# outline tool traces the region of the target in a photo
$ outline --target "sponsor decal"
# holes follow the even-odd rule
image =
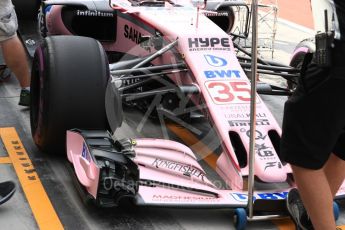
[[[219,12],[211,10],[204,12],[202,12],[203,15],[208,16],[214,16],[212,17],[217,16],[219,17],[224,16],[229,16],[229,13],[227,12]]]
[[[221,67],[227,65],[227,61],[223,58],[212,55],[204,55],[205,58],[208,64],[215,67]]]
[[[238,113],[247,113],[249,111],[250,107],[250,105],[244,104],[243,105],[239,104],[230,104],[232,105],[221,106],[220,108],[224,110],[229,110],[233,112],[236,111]]]
[[[239,78],[241,77],[240,72],[239,70],[206,70],[208,71],[204,71],[205,77],[209,79],[216,78]]]
[[[44,14],[45,13],[47,14],[50,13],[52,8],[53,8],[53,5],[49,5],[46,7],[45,8]]]
[[[258,199],[267,200],[277,200],[286,199],[288,192],[276,192],[274,193],[258,193],[253,196],[254,200]],[[230,193],[233,198],[237,201],[242,202],[248,202],[248,195],[243,193]]]
[[[131,78],[133,79],[123,80],[122,81],[123,86],[126,86],[134,84],[140,81],[142,81],[142,79],[138,78]],[[118,79],[120,82],[120,78],[116,78],[112,77],[112,81],[116,82]],[[141,88],[143,87],[138,87],[139,90],[143,89]]]
[[[174,195],[153,195],[152,197],[152,201],[173,202],[171,201],[178,202],[189,202],[202,201],[213,202],[217,202],[217,198],[216,197],[202,196],[192,196]]]
[[[230,38],[218,38],[214,37],[212,38],[188,38],[188,41],[189,51],[209,51],[213,50],[230,51]]]
[[[90,155],[87,147],[85,143],[83,143],[83,147],[81,157],[82,155],[82,159],[83,157],[86,161],[90,162]]]
[[[210,81],[206,81],[205,84],[205,88],[206,86],[208,92],[214,103],[219,105],[239,103],[249,103],[250,101],[250,87],[248,82],[246,81],[234,81],[216,80],[212,80]],[[259,97],[258,99],[258,103],[260,103]]]
[[[282,167],[282,166],[281,162],[266,162],[266,167],[265,165],[264,171],[267,171],[265,170],[272,167],[276,167],[277,166],[280,170]]]
[[[178,172],[181,172],[185,176],[191,177],[192,176],[199,178],[204,181],[205,173],[194,167],[190,165],[187,165],[180,163],[172,161],[160,159],[156,158],[152,164],[154,167],[159,168],[164,168]]]
[[[219,106],[219,109],[221,109],[228,112],[223,112],[226,114],[245,114],[249,112],[250,110],[250,105],[249,103],[245,103],[243,104],[231,104]],[[261,106],[260,102],[258,105],[257,103],[257,110],[260,111]],[[231,118],[230,115],[229,118]],[[259,98],[258,96],[257,99]],[[242,118],[244,117],[239,117]]]
[[[133,28],[127,25],[125,25],[124,28],[124,34],[125,38],[126,38],[136,43],[136,44],[140,44],[142,40],[142,34],[140,32]]]
[[[245,118],[250,118],[250,114],[248,113],[243,112],[245,113],[235,114],[224,114],[224,117],[228,119],[232,119]],[[258,118],[263,118],[267,117],[265,113],[257,113],[256,116]]]
[[[260,131],[256,130],[255,129],[256,136],[255,134],[255,139],[258,140],[266,140],[264,139],[268,136],[267,135],[263,135]],[[250,137],[250,130],[247,130],[246,133],[247,136]],[[242,130],[240,131],[244,131],[246,130]]]
[[[77,10],[77,16],[83,16],[100,17],[112,17],[114,16],[112,12],[103,12],[95,10],[94,11],[90,10]]]
[[[274,156],[274,152],[271,149],[273,148],[265,146],[264,142],[263,144],[255,144],[255,146],[258,156],[263,157],[272,157]]]
[[[237,120],[233,121],[228,121],[229,125],[232,127],[239,127],[250,126],[250,121],[248,120]],[[270,125],[269,120],[267,119],[256,119],[256,125],[259,126]]]

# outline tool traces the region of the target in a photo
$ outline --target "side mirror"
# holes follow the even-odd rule
[[[200,10],[200,9],[204,10],[202,9],[206,9],[207,4],[207,0],[191,0],[192,5],[196,7]]]
[[[223,1],[222,0],[218,1],[209,1],[205,9],[210,11],[214,11],[218,14],[213,16],[212,15],[208,16],[210,19],[227,33],[235,37],[243,38],[247,38],[249,33],[250,18],[250,10],[247,4],[242,0],[227,0]]]
[[[200,1],[197,2],[200,3],[196,6],[199,7],[199,9],[205,9],[207,5],[207,0],[202,1],[204,2]]]

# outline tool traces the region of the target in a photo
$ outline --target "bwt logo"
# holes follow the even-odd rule
[[[209,71],[204,71],[205,76],[209,79],[216,78],[231,78],[235,77],[236,78],[240,78],[240,71],[236,70],[207,70]]]
[[[215,67],[221,67],[227,65],[227,61],[223,58],[211,55],[204,55],[205,58],[208,64]]]
[[[189,48],[198,48],[202,47],[204,48],[208,47],[211,48],[216,46],[219,45],[223,47],[230,48],[230,39],[228,38],[189,38],[188,40]]]
[[[257,199],[268,200],[279,200],[286,199],[287,197],[288,192],[275,192],[273,193],[258,193],[253,197],[255,201]],[[248,200],[248,196],[247,194],[239,193],[231,193],[232,197],[236,200],[240,202],[247,202]]]

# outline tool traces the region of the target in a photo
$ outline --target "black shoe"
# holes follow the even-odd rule
[[[0,182],[0,205],[6,202],[12,197],[16,190],[16,186],[14,182],[10,181]]]
[[[20,99],[18,104],[22,106],[29,106],[30,104],[30,91],[26,89],[22,89],[20,95]]]
[[[296,226],[296,229],[307,230],[312,230],[314,229],[310,220],[299,193],[297,189],[293,187],[289,192],[286,199],[287,203],[287,209],[290,215]]]
[[[11,76],[11,70],[9,68],[8,69],[6,65],[0,65],[0,82],[4,81],[10,78]]]

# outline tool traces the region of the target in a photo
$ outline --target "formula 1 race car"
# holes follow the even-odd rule
[[[30,116],[32,135],[35,143],[41,150],[51,153],[66,153],[84,197],[101,206],[115,206],[128,199],[139,205],[190,207],[236,208],[238,229],[245,224],[247,199],[245,182],[248,175],[250,92],[250,82],[246,73],[250,71],[250,54],[234,41],[239,37],[248,37],[250,10],[242,0],[192,2],[177,0],[110,0],[48,0],[41,3],[38,20],[39,30],[42,39],[35,52],[33,60],[31,89],[32,93]],[[290,166],[279,159],[279,144],[281,129],[262,99],[257,95],[256,129],[255,174],[257,190],[255,194],[254,212],[285,211],[284,200],[289,189],[294,186]],[[162,122],[169,119],[190,130],[195,118],[201,118],[214,128],[214,138],[219,140],[218,154],[212,165],[218,176],[207,173],[200,161],[201,154],[176,141],[154,138],[136,137],[120,138],[115,134],[124,125],[124,111],[128,108],[135,108],[134,113],[142,113],[144,117]],[[281,88],[265,84],[258,84],[258,93],[278,95],[290,95],[298,77],[298,70],[308,50],[298,49],[292,59],[293,67],[259,59],[258,72],[280,76],[288,80],[289,88]],[[243,31],[235,33],[234,28],[239,12],[245,15]],[[285,184],[281,189],[269,187],[272,183]],[[343,188],[338,192],[339,198],[344,192]],[[222,181],[219,187],[215,181]]]

